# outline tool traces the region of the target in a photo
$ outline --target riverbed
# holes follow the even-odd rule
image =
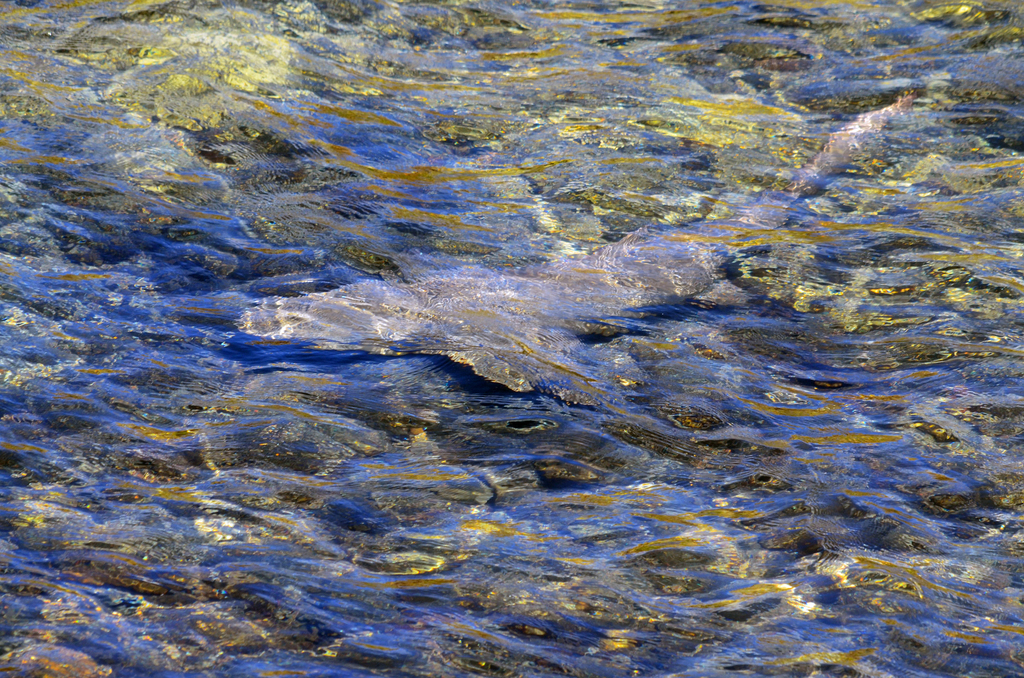
[[[1024,675],[1024,350],[1021,308],[1024,291],[1024,14],[1014,2],[907,0],[719,2],[256,0],[20,0],[0,6],[0,665],[21,675],[44,676],[996,676]],[[705,253],[709,282],[684,298],[597,314],[569,338],[546,320],[561,297],[574,309],[596,308],[585,284],[523,292],[507,336],[537,361],[601,393],[589,398],[519,365],[464,312],[456,329],[387,344],[254,332],[250,314],[309,295],[432,285],[457,311],[476,286],[514,288],[526,273],[584,260],[639,231]],[[911,95],[912,107],[863,139],[849,161],[787,207],[772,229],[744,217],[787,189],[843,125]],[[359,331],[422,329],[423,317],[391,299],[371,309]]]

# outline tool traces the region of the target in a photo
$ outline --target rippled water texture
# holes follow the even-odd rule
[[[1024,372],[1021,306],[1024,289],[1024,14],[1018,3],[977,0],[523,2],[322,0],[17,0],[0,5],[0,669],[27,676],[841,676],[1024,675]],[[911,93],[914,107],[872,135],[821,189],[775,209],[765,199],[784,192],[837,128]],[[653,294],[620,297],[585,282],[591,253],[644,227],[657,245],[627,267],[628,287]],[[334,311],[312,310],[325,334],[280,332],[323,298],[341,299]],[[749,217],[776,210],[777,228]],[[693,253],[666,270],[663,255]]]

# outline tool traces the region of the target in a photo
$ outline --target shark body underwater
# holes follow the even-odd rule
[[[244,314],[242,329],[269,339],[311,342],[323,347],[387,355],[422,354],[442,355],[471,367],[479,376],[517,392],[538,391],[549,393],[569,404],[591,405],[622,414],[636,412],[617,395],[607,365],[579,338],[614,326],[614,319],[635,317],[641,309],[686,302],[715,284],[724,255],[706,245],[685,241],[643,228],[588,255],[505,271],[474,265],[401,283],[369,278],[328,292],[268,300]],[[821,190],[829,177],[842,170],[857,151],[881,131],[890,119],[912,108],[913,96],[905,96],[886,108],[862,114],[832,134],[823,150],[799,171],[786,191],[771,192],[735,219],[745,228],[773,229],[785,223],[790,205]]]

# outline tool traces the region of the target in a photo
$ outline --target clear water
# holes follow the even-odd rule
[[[439,676],[1024,675],[1024,424],[1021,257],[1024,253],[1024,14],[1014,1],[491,2],[20,0],[0,5],[0,661],[7,672],[43,676]],[[604,395],[588,403],[554,387],[499,378],[506,352],[465,315],[474,291],[521,284],[525,270],[552,270],[642,228],[715,255],[714,284],[692,297],[643,308],[597,309],[586,285],[530,286],[507,333],[559,370],[570,364]],[[303,294],[366,289],[433,291],[464,316],[458,341],[478,352],[453,359],[445,332],[382,350],[251,332],[246,314]],[[866,140],[849,165],[771,231],[734,221],[791,179],[842,125],[909,92],[918,95],[912,110]],[[593,333],[546,353],[542,341],[560,297],[598,314]],[[420,329],[423,319],[396,304],[373,309],[373,321]]]

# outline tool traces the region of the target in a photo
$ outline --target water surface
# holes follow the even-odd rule
[[[21,0],[0,8],[0,660],[8,670],[36,676],[317,676],[1024,675],[1024,412],[1021,314],[1024,199],[1024,15],[1013,1],[493,2]],[[685,301],[610,315],[572,351],[609,396],[588,404],[537,389],[512,390],[445,356],[271,339],[244,330],[245,313],[278,299],[354,286],[450,279],[456,297],[470,279],[512,280],[519,271],[584,255],[643,227],[716,254],[716,284]],[[795,202],[784,225],[769,231],[731,220],[789,181],[843,123],[911,92],[919,98],[816,195]],[[523,333],[544,331],[543,324],[525,298]]]

